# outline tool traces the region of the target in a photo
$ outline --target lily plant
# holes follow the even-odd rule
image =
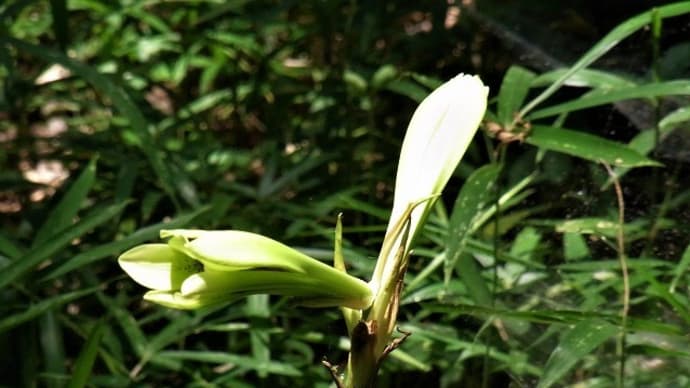
[[[364,388],[373,386],[381,362],[402,340],[392,338],[396,324],[399,301],[411,246],[434,203],[443,190],[470,143],[483,117],[487,102],[488,90],[478,77],[460,74],[439,87],[423,100],[413,115],[403,142],[396,178],[393,209],[373,274],[368,283],[346,273],[341,247],[342,229],[340,217],[337,224],[333,268],[319,261],[268,237],[243,231],[165,230],[160,233],[166,243],[145,244],[132,248],[118,258],[121,268],[135,281],[150,290],[144,294],[144,299],[168,307],[180,309],[193,309],[228,303],[252,294],[268,294],[295,297],[301,305],[312,307],[340,307],[347,324],[351,347],[345,379],[332,367],[331,374],[339,387]]]

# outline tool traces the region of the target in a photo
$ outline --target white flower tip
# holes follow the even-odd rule
[[[185,296],[189,296],[203,292],[204,290],[208,288],[207,280],[205,278],[202,274],[195,274],[186,278],[182,284],[180,288],[180,293]]]

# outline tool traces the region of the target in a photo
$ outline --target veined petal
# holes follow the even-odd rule
[[[164,291],[178,290],[185,278],[202,270],[202,264],[188,257],[164,244],[145,244],[133,248],[122,254],[118,259],[119,265],[132,279],[141,285],[153,290]]]

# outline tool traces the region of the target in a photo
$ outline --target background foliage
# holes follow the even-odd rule
[[[187,1],[9,0],[0,5],[0,339],[0,383],[6,386],[329,386],[329,375],[319,361],[344,362],[347,340],[338,311],[294,308],[288,300],[256,296],[226,307],[189,313],[157,307],[141,301],[142,290],[121,273],[114,259],[130,246],[157,239],[159,229],[181,227],[242,229],[262,233],[330,262],[336,214],[344,212],[347,260],[357,275],[368,278],[385,229],[400,142],[414,107],[432,88],[459,72],[479,74],[492,89],[491,112],[426,227],[409,270],[400,323],[413,336],[385,363],[381,386],[590,386],[684,386],[690,383],[687,328],[690,323],[688,170],[690,69],[689,4],[677,3],[629,20],[652,5],[648,2],[621,2],[613,14],[589,2],[473,2],[396,1]],[[619,224],[619,207],[611,178],[601,163],[610,163],[621,181],[625,224]],[[619,316],[626,305],[621,261],[628,265],[630,292],[627,322]]]

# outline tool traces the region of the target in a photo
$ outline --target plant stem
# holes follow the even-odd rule
[[[616,386],[619,388],[624,388],[625,366],[625,349],[627,325],[627,319],[629,310],[630,298],[630,290],[628,269],[624,243],[624,202],[623,195],[620,183],[614,172],[608,164],[603,163],[613,182],[618,204],[618,217],[617,242],[617,247],[619,262],[621,269],[623,281],[623,306],[620,313],[621,317],[621,331],[617,343],[616,349],[619,360],[619,366],[616,378]]]

